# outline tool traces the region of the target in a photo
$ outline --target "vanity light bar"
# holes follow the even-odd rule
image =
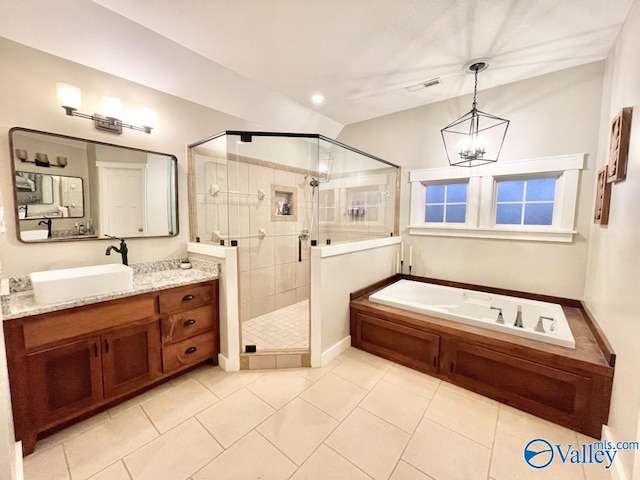
[[[122,108],[121,102],[117,99],[113,97],[103,97],[103,108],[106,115],[97,113],[93,115],[82,113],[78,111],[81,104],[81,93],[79,88],[67,84],[60,83],[56,84],[59,103],[65,111],[66,115],[88,119],[93,121],[96,129],[118,134],[121,134],[123,128],[128,128],[134,130],[140,131],[150,134],[152,129],[155,127],[157,118],[155,110],[148,108],[140,109],[140,115],[143,125],[139,126],[125,123],[118,118]]]
[[[32,163],[37,166],[49,168],[50,167],[54,167],[65,168],[68,163],[67,157],[61,156],[56,156],[56,163],[50,163],[48,159],[48,155],[41,153],[36,153],[35,160],[29,160],[27,151],[23,149],[15,149],[16,156],[21,162],[26,163]]]

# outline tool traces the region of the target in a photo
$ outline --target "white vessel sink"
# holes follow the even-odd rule
[[[121,264],[109,264],[93,266],[37,272],[29,274],[33,286],[35,301],[40,304],[47,304],[60,302],[98,295],[127,290],[132,288],[133,272],[132,268]]]
[[[26,241],[35,240],[46,240],[48,237],[48,230],[26,230],[20,232],[20,236],[22,240]]]

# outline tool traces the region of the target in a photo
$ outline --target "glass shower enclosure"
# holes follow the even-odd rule
[[[241,352],[309,352],[310,247],[398,235],[399,168],[390,163],[320,135],[311,134],[226,131],[189,146],[190,240],[238,248],[241,337]]]

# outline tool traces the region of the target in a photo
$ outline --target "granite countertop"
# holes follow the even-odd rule
[[[30,284],[29,277],[2,279],[0,287],[0,301],[2,305],[3,320],[8,320],[91,304],[156,291],[202,282],[218,278],[219,272],[218,264],[198,259],[190,259],[192,269],[180,269],[180,259],[130,265],[134,269],[132,289],[57,303],[42,305],[35,302],[33,291]]]

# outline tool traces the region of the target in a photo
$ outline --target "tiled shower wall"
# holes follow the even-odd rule
[[[244,321],[299,302],[309,297],[309,263],[310,241],[302,241],[302,261],[298,262],[298,236],[302,230],[311,228],[312,206],[311,198],[312,190],[304,174],[266,166],[206,157],[196,157],[196,178],[198,235],[203,242],[218,242],[218,238],[214,236],[214,230],[226,235],[228,226],[228,240],[248,235],[256,235],[252,238],[238,240],[239,251],[240,317]],[[296,202],[293,206],[297,213],[295,221],[272,221],[271,185],[296,188]],[[227,176],[229,191],[248,193],[254,197],[218,194],[212,197],[210,187],[214,183],[223,191],[227,191]],[[257,237],[259,229],[264,229],[266,236],[261,239]],[[258,188],[266,195],[260,201],[257,197]]]

